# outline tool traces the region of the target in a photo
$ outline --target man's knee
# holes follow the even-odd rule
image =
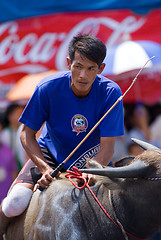
[[[34,192],[30,189],[21,184],[16,184],[13,188],[9,194],[3,201],[2,206],[2,210],[4,214],[8,217],[12,217],[17,216],[23,213],[27,207],[30,201],[31,197],[33,193]]]

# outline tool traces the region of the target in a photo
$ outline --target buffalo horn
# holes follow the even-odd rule
[[[137,144],[145,150],[151,149],[155,149],[158,150],[159,148],[151,144],[137,139],[133,138],[130,139]]]
[[[121,167],[108,167],[100,169],[80,169],[80,172],[85,173],[98,175],[102,176],[106,176],[112,178],[136,178],[144,176],[144,175],[148,169],[148,164],[140,160],[137,160],[135,161],[129,165]]]

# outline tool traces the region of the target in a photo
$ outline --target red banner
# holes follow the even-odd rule
[[[142,16],[133,14],[132,12],[127,10],[123,11],[122,10],[116,11],[100,11],[92,12],[52,14],[40,17],[36,17],[15,21],[7,22],[0,25],[0,99],[3,99],[8,91],[15,83],[18,80],[23,76],[27,74],[36,73],[51,70],[49,69],[66,70],[66,59],[68,52],[68,45],[73,36],[79,33],[90,33],[101,39],[106,45],[109,48],[123,41],[126,36],[130,36],[131,40],[149,40],[157,42],[161,44],[161,10],[152,11],[148,15]]]

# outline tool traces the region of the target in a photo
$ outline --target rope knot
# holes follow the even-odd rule
[[[67,170],[68,173],[64,176],[69,179],[69,180],[76,188],[81,189],[85,188],[87,184],[87,182],[86,178],[83,177],[81,172],[74,166],[72,169],[73,170]],[[77,185],[75,183],[72,179],[75,179],[73,178],[79,179],[84,183],[83,186],[80,187]]]

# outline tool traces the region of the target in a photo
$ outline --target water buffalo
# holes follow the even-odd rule
[[[91,188],[111,218],[107,217],[89,191],[87,187],[80,190],[76,188],[62,175],[57,180],[52,183],[48,189],[42,192],[38,190],[34,193],[29,206],[26,212],[20,216],[15,218],[8,228],[6,236],[7,240],[96,240],[108,240],[141,239],[146,239],[158,230],[161,226],[161,149],[153,148],[145,151],[140,155],[136,157],[127,157],[117,162],[115,167],[109,167],[103,168],[92,160],[90,164],[90,169],[81,170],[95,174],[96,182]],[[143,147],[147,148],[143,142],[139,143]]]

